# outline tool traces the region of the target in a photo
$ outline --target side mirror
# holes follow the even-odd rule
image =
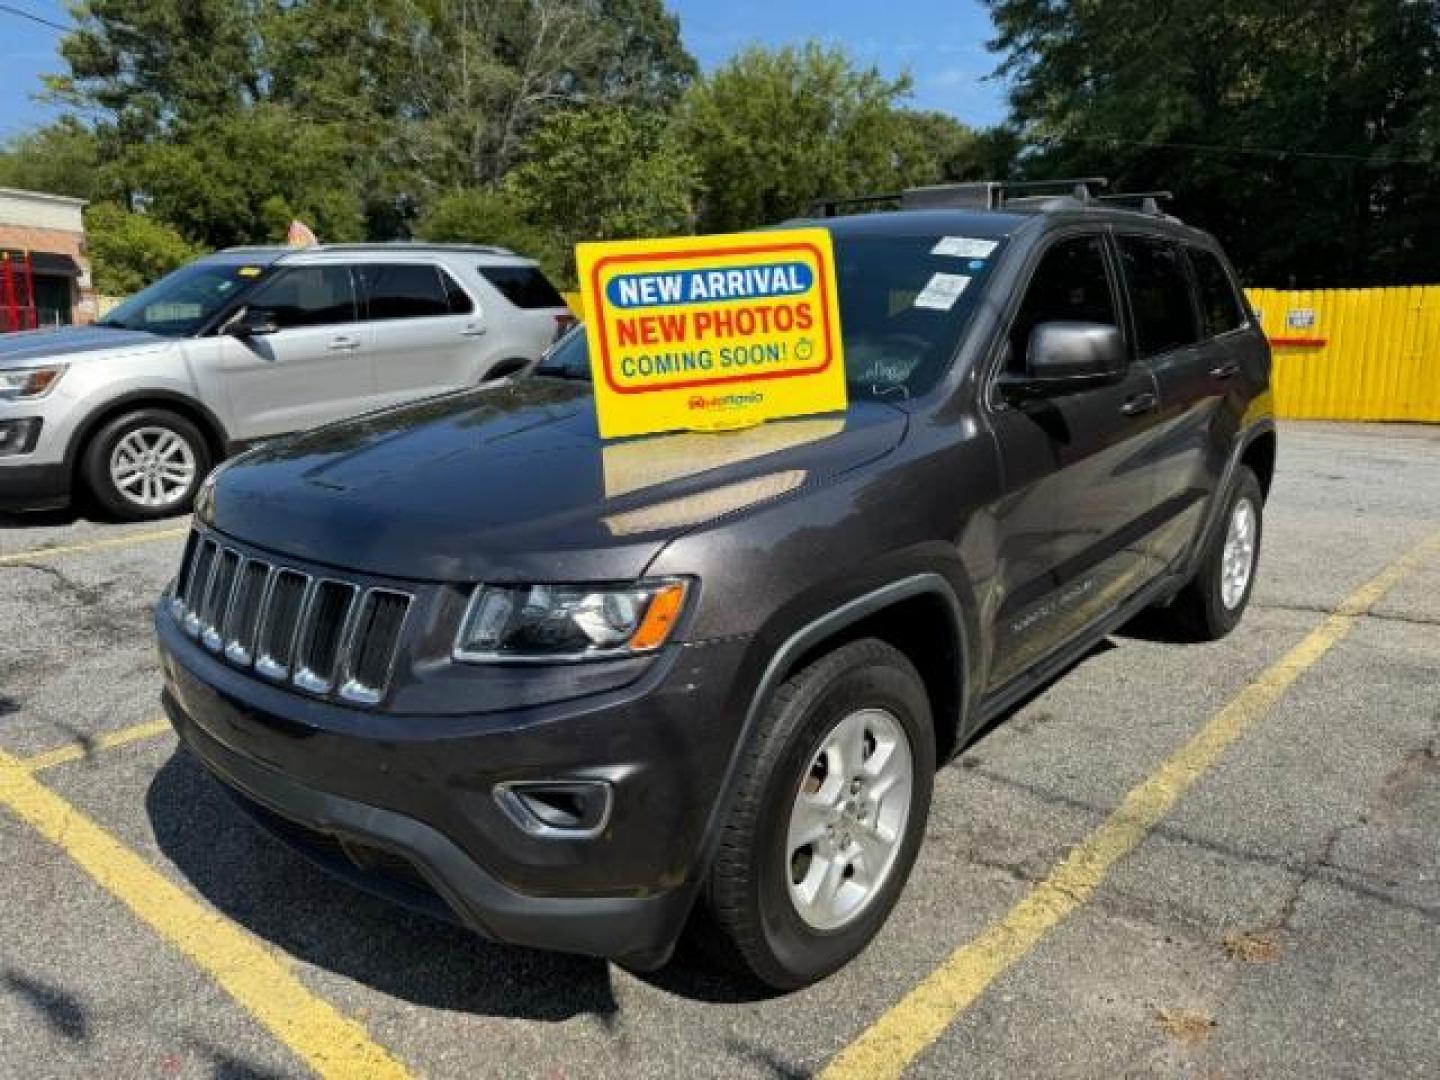
[[[245,308],[226,324],[224,333],[241,339],[257,336],[262,336],[276,333],[280,329],[272,313],[264,309],[254,308]]]
[[[1108,324],[1084,322],[1055,321],[1038,324],[1032,331],[1028,343],[1025,374],[1008,374],[1000,380],[1003,391],[1012,397],[1050,397],[1116,383],[1123,377],[1128,360],[1124,339],[1118,327]]]

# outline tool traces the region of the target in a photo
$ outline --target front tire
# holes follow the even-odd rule
[[[181,415],[161,408],[142,408],[120,415],[105,423],[91,438],[82,457],[81,470],[85,485],[101,509],[122,520],[151,520],[188,512],[198,489],[211,468],[211,457],[204,436],[196,426]]]
[[[1172,624],[1189,640],[1214,641],[1227,636],[1241,620],[1253,592],[1263,528],[1263,492],[1255,474],[1248,466],[1240,466],[1230,491],[1222,521],[1205,552],[1195,576],[1184,588],[1165,612]]]
[[[935,740],[929,701],[921,678],[904,654],[879,640],[865,639],[841,647],[792,676],[773,696],[743,771],[741,785],[708,880],[701,919],[704,946],[720,962],[777,990],[792,990],[820,980],[857,956],[880,930],[903,889],[923,839],[935,774]]]

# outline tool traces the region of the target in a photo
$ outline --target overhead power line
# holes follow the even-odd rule
[[[24,19],[67,34],[72,31],[75,27],[62,24],[13,6],[0,2],[0,12]]]
[[[1117,137],[1097,136],[1058,136],[1049,141],[1058,142],[1067,141],[1118,146],[1184,150],[1195,152],[1225,154],[1238,154],[1279,158],[1289,157],[1311,159],[1360,162],[1371,165],[1411,165],[1432,168],[1440,167],[1440,162],[1433,159],[1381,157],[1350,153],[1290,150],[1281,148],[1218,144],[1204,144],[1126,139]]]

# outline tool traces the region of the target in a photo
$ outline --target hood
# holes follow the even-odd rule
[[[0,368],[19,368],[54,360],[64,361],[83,354],[107,351],[131,351],[139,347],[162,347],[171,343],[172,339],[150,333],[95,326],[84,326],[20,332],[0,335]]]
[[[398,408],[267,445],[236,460],[222,471],[203,509],[207,522],[237,539],[300,559],[383,576],[447,581],[624,580],[639,576],[667,541],[683,532],[819,483],[888,453],[904,435],[907,415],[885,404],[857,401],[844,414],[777,421],[739,432],[671,434],[607,442],[599,439],[589,383],[533,377]]]

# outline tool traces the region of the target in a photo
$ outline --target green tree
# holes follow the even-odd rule
[[[265,96],[265,81],[258,55],[257,17],[268,0],[85,0],[74,9],[77,28],[63,39],[59,48],[70,69],[69,74],[50,78],[51,90],[63,100],[104,113],[118,137],[130,139],[151,137],[171,124],[205,119],[258,102]]]
[[[100,159],[99,145],[93,133],[71,117],[63,117],[55,123],[14,139],[0,154],[0,186],[12,187],[88,199],[97,196],[97,170]]]
[[[352,191],[359,194],[362,230],[384,236],[403,232],[416,211],[447,192],[496,185],[525,153],[526,141],[547,115],[582,104],[617,103],[645,110],[665,110],[678,98],[696,71],[679,40],[678,23],[659,0],[293,0],[86,0],[76,6],[77,29],[61,42],[69,73],[49,79],[52,95],[91,116],[105,169],[106,191],[125,201],[143,195],[188,234],[216,243],[263,239],[272,231],[266,205],[318,215],[328,235],[349,235],[354,221]],[[284,123],[295,129],[293,149],[276,154],[275,131]],[[286,159],[318,153],[312,167]]]
[[[124,296],[139,290],[165,274],[202,254],[204,249],[191,243],[168,225],[144,214],[133,213],[114,203],[98,203],[87,209],[85,217],[95,288],[101,295]]]
[[[754,228],[800,213],[817,198],[892,191],[911,183],[944,180],[949,157],[958,154],[966,136],[959,124],[898,108],[910,91],[910,78],[887,79],[874,69],[858,69],[843,50],[824,48],[813,42],[801,48],[748,48],[692,87],[682,109],[687,144],[699,163],[706,192],[699,215],[705,232]]]
[[[188,126],[173,139],[134,147],[115,164],[112,171],[124,177],[129,190],[144,197],[151,212],[197,242],[216,247],[282,240],[290,219],[303,218],[324,241],[362,240],[365,231],[363,207],[346,131],[339,126],[302,122],[282,106],[265,105]]]
[[[1403,0],[1320,0],[1301,6],[1281,0],[1251,0],[1243,5],[1189,0],[1159,6],[1133,0],[1081,3],[1071,0],[989,0],[999,34],[992,46],[1005,55],[1000,70],[1012,80],[1012,112],[1021,136],[1035,148],[1024,167],[1036,177],[1100,173],[1128,189],[1163,187],[1177,191],[1177,213],[1221,235],[1248,279],[1256,283],[1355,284],[1440,279],[1440,164],[1437,160],[1436,56],[1440,54],[1440,6]]]
[[[553,278],[563,278],[566,270],[567,257],[561,242],[529,219],[527,210],[508,188],[471,189],[449,192],[435,199],[416,222],[415,236],[430,241],[500,245],[539,261]]]
[[[565,254],[564,281],[574,282],[573,247],[579,241],[629,238],[692,231],[699,169],[667,116],[607,105],[554,114],[543,123],[528,143],[527,160],[514,169],[504,183],[531,222],[544,223],[549,237]]]

